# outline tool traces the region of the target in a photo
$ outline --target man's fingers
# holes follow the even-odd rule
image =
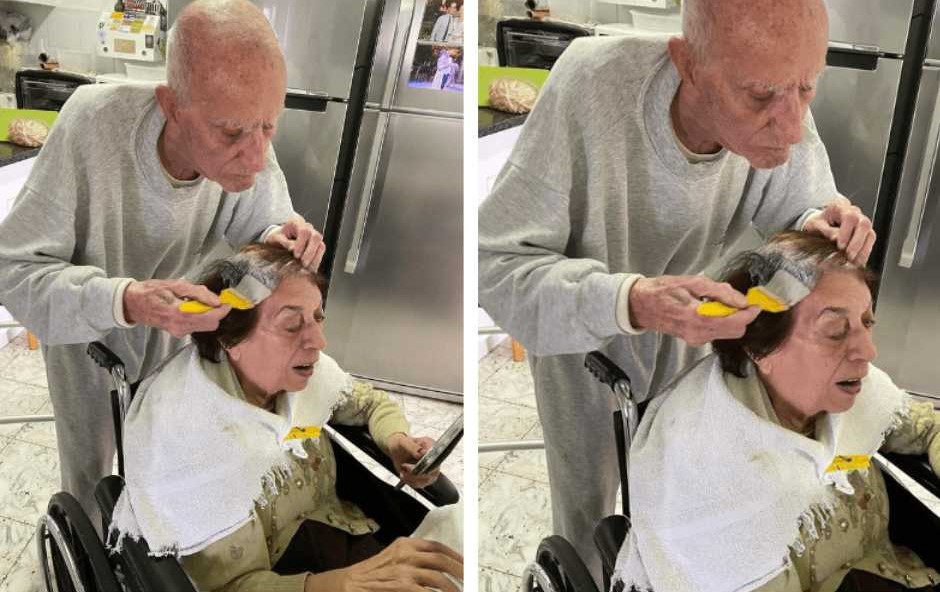
[[[174,294],[180,299],[185,298],[196,300],[210,306],[216,307],[220,305],[219,296],[211,291],[203,285],[194,285],[182,280],[180,280],[171,284],[170,288]]]
[[[320,258],[322,258],[321,248],[323,247],[322,236],[311,229],[311,233],[301,257],[301,261],[303,266],[308,269],[316,269],[319,263],[317,259],[318,252],[320,254]]]
[[[703,276],[696,282],[689,287],[690,292],[699,300],[706,298],[719,301],[727,305],[741,309],[748,307],[746,296],[733,288],[730,284],[717,282]]]
[[[317,246],[312,263],[311,269],[318,270],[322,262],[325,252],[326,247],[325,243],[321,241]]]
[[[868,233],[863,246],[854,260],[855,263],[859,265],[866,265],[876,240],[876,234],[872,231]]]

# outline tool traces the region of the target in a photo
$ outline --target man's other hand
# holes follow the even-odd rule
[[[220,320],[226,316],[231,309],[229,305],[221,305],[218,296],[203,286],[194,285],[182,280],[147,280],[131,282],[125,290],[123,303],[125,320],[129,322],[151,326],[167,331],[175,337],[180,338],[191,333],[217,330]],[[204,313],[196,314],[183,313],[178,308],[183,299],[196,300],[214,308]]]
[[[291,251],[296,259],[300,260],[305,268],[314,270],[318,269],[325,251],[325,246],[322,235],[300,216],[295,214],[283,225],[278,229],[270,233],[265,240],[265,243],[279,245]]]
[[[811,216],[803,226],[803,230],[821,235],[836,243],[839,249],[844,251],[850,261],[859,265],[865,265],[871,253],[876,237],[871,220],[857,207],[853,205],[845,197],[839,197],[827,205],[821,213]]]

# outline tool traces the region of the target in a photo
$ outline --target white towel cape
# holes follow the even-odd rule
[[[352,380],[331,358],[321,353],[305,390],[280,396],[273,414],[224,391],[208,373],[232,372],[226,359],[219,366],[201,359],[193,345],[180,351],[165,362],[160,370],[142,384],[126,416],[124,438],[126,485],[115,507],[111,528],[119,532],[118,549],[125,536],[145,537],[153,555],[192,555],[249,522],[256,502],[264,503],[264,490],[276,490],[275,473],[289,471],[291,454],[306,459],[301,440],[284,440],[291,427],[324,426],[344,393],[352,393]]]
[[[787,568],[791,548],[801,553],[799,526],[803,523],[812,537],[817,519],[823,524],[831,513],[834,490],[853,493],[845,472],[826,472],[836,455],[871,455],[882,445],[885,436],[908,410],[910,397],[894,385],[885,373],[872,366],[851,410],[840,414],[823,414],[816,423],[816,440],[794,433],[751,411],[763,404],[754,398],[767,397],[753,370],[748,378],[725,377],[716,356],[709,356],[694,365],[648,408],[630,452],[629,481],[632,529],[618,556],[613,581],[624,580],[626,590],[685,591],[746,591],[758,588]]]

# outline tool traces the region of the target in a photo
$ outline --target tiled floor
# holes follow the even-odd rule
[[[534,557],[539,541],[551,533],[550,497],[544,453],[538,450],[479,454],[480,483],[479,500],[480,565],[479,592],[514,592],[520,588],[522,571]],[[490,352],[479,364],[480,413],[480,443],[509,440],[541,440],[542,436],[535,406],[534,389],[528,362],[513,363],[508,342]],[[914,482],[908,487],[940,516],[940,501]],[[906,479],[901,472],[899,478]]]
[[[54,426],[50,423],[25,425],[0,425],[0,592],[34,592],[42,589],[37,569],[38,560],[34,538],[36,522],[50,498],[59,488],[58,462]],[[46,383],[44,365],[40,352],[27,350],[24,336],[19,336],[0,350],[0,417],[19,415],[52,414]],[[402,404],[411,425],[413,434],[438,437],[463,409],[460,405],[396,394],[392,398]],[[463,451],[462,442],[444,464],[443,471],[462,491],[463,477]]]
[[[542,450],[479,454],[480,483],[479,498],[479,561],[480,567],[479,592],[504,592],[518,590],[523,569],[534,557],[539,541],[551,533],[550,500],[544,454]],[[490,352],[479,365],[480,443],[497,441],[540,440],[542,436],[535,405],[533,385],[527,362],[513,362],[508,342]]]

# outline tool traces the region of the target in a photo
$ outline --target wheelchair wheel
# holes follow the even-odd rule
[[[47,508],[47,513],[40,518],[37,527],[36,540],[39,553],[39,560],[46,592],[121,592],[105,550],[88,518],[76,500],[69,493],[59,492],[52,497]]]
[[[537,550],[535,563],[527,567],[523,576],[523,591],[528,592],[598,592],[592,577],[578,554],[568,541],[561,536],[553,535],[542,540]]]

